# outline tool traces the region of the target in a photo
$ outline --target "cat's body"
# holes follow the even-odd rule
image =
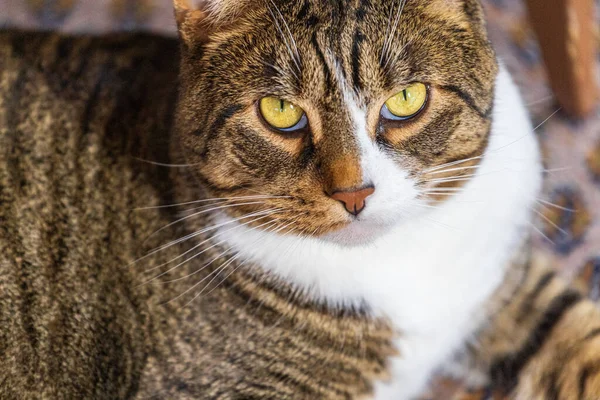
[[[472,180],[463,191],[431,212],[427,218],[404,224],[367,245],[349,249],[319,240],[303,239],[241,229],[224,234],[246,257],[301,287],[310,289],[317,298],[324,299],[332,305],[353,305],[357,301],[365,301],[375,314],[387,317],[401,334],[396,343],[402,355],[393,365],[394,382],[391,387],[381,386],[381,398],[408,398],[422,387],[435,368],[439,368],[440,360],[446,360],[479,328],[486,317],[481,308],[500,285],[513,259],[519,255],[530,228],[529,222],[541,181],[539,156],[536,142],[518,93],[506,71],[502,70],[497,81],[496,107],[489,145],[478,173],[482,175]],[[293,257],[279,249],[298,248]]]
[[[412,65],[396,72],[431,81],[430,104],[419,121],[404,125],[378,126],[377,146],[371,142],[371,103],[378,104],[376,93],[387,85],[367,67],[370,51],[381,43],[356,33],[356,29],[377,29],[376,20],[387,21],[392,1],[353,2],[345,12],[328,2],[282,2],[271,14],[278,22],[267,22],[268,10],[249,5],[248,17],[232,29],[228,17],[209,26],[223,31],[208,37],[202,20],[219,8],[194,13],[185,2],[175,2],[183,44],[180,56],[177,41],[151,37],[67,38],[49,34],[0,33],[0,364],[0,399],[58,398],[349,399],[353,398],[412,399],[438,368],[504,389],[518,399],[598,399],[599,310],[528,257],[527,231],[540,182],[539,153],[519,95],[504,69],[496,76],[494,56],[480,36],[481,15],[475,1],[449,0],[449,20],[463,28],[444,32],[466,40],[447,43],[479,60],[478,69]],[[299,96],[289,81],[303,74],[311,77],[299,99],[311,119],[314,138],[263,131],[244,95],[265,94],[262,85],[291,97]],[[342,222],[347,215],[328,190],[354,179],[369,181],[375,189],[361,217]],[[427,173],[464,171],[464,160],[470,161],[462,186],[446,174],[438,193],[453,193],[426,205],[409,196],[421,187],[410,180]],[[429,0],[424,8],[406,6],[407,21],[430,19],[431,26],[443,27],[438,0]],[[295,33],[295,40],[270,42],[266,30]],[[276,47],[263,70],[252,64],[270,46]],[[424,29],[417,38],[430,46],[438,31]],[[414,45],[407,54],[431,55],[432,47]],[[318,28],[335,30],[339,44],[334,44]],[[396,211],[411,204],[414,219]]]

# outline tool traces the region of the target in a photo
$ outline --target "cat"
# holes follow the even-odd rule
[[[126,33],[98,38],[5,30],[0,37],[0,399],[149,399],[412,399],[420,394],[434,374],[444,372],[474,385],[491,385],[516,399],[600,399],[600,311],[575,288],[567,285],[529,247],[529,231],[541,179],[540,154],[519,92],[487,40],[483,11],[478,0],[234,0],[173,1],[180,40]]]

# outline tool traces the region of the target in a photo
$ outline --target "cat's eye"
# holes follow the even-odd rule
[[[414,117],[422,111],[427,101],[428,95],[428,90],[426,85],[422,83],[413,83],[398,93],[388,99],[382,109],[382,116],[387,119],[394,120],[406,120]]]
[[[265,122],[275,129],[286,132],[296,131],[304,128],[307,126],[308,120],[304,111],[302,108],[288,101],[274,97],[266,97],[261,99],[259,105],[260,112]]]

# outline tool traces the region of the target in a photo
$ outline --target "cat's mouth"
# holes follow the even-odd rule
[[[337,244],[342,246],[351,247],[370,245],[380,237],[386,234],[395,224],[395,219],[391,218],[387,221],[383,221],[361,216],[357,217],[353,217],[351,221],[341,225],[336,229],[319,236],[319,239]]]

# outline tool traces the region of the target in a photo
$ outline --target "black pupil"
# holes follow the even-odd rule
[[[284,101],[282,100],[280,100],[280,112],[283,112],[284,110]]]
[[[402,92],[403,96],[405,101],[407,101],[407,91],[405,88]]]

